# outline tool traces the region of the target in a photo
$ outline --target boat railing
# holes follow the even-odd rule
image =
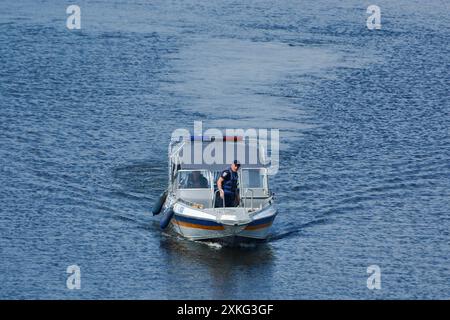
[[[250,211],[251,210],[253,210],[253,204],[254,190],[249,188],[248,187],[244,194],[244,208],[247,209],[247,193],[250,192],[251,192]]]
[[[213,207],[215,207],[215,205],[217,197],[217,193],[219,193],[219,198],[220,196],[220,190],[216,190],[214,194],[214,198]],[[223,213],[225,213],[225,197],[222,198],[223,206]],[[215,209],[217,209],[216,207]]]
[[[253,210],[253,206],[254,190],[250,189],[247,189],[244,194],[244,208],[247,210],[251,211]],[[214,201],[213,205],[215,205],[217,197],[218,192],[220,198],[220,190],[216,190],[214,194]],[[250,207],[247,206],[247,202],[248,198],[247,195],[250,191],[251,195],[250,200]],[[225,198],[222,198],[223,209],[223,213],[225,213]],[[217,209],[216,207],[215,209]]]

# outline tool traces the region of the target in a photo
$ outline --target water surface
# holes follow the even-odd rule
[[[133,298],[140,299],[382,299],[449,298],[450,287],[449,70],[449,9],[446,1],[378,1],[382,14],[382,30],[371,31],[366,28],[366,1],[312,1],[300,4],[296,1],[141,1],[78,1],[82,11],[82,30],[69,31],[65,25],[67,1],[1,1],[0,6],[0,155],[1,162],[0,269],[0,298],[27,299]],[[271,180],[279,208],[271,240],[258,246],[223,247],[214,243],[194,243],[161,232],[149,209],[167,183],[167,145],[171,132],[177,128],[193,129],[193,122],[202,120],[205,127],[234,128],[280,128],[282,146],[280,172]],[[82,289],[73,291],[66,289],[66,268],[73,263],[81,267]],[[377,264],[382,270],[382,290],[367,290],[367,266]]]

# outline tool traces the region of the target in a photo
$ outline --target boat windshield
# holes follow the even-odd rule
[[[178,189],[206,189],[210,188],[210,183],[208,179],[208,171],[204,170],[183,170],[178,172]]]
[[[243,169],[242,172],[242,179],[243,187],[246,188],[266,188],[265,178],[266,174],[266,173],[264,169]]]

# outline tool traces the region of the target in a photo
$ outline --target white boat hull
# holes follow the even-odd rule
[[[182,236],[194,240],[233,238],[256,239],[260,240],[267,239],[270,234],[270,230],[274,219],[277,213],[275,209],[271,206],[250,214],[243,214],[243,208],[235,209],[227,209],[225,213],[220,210],[213,212],[206,212],[190,208],[180,205],[175,205],[174,208],[175,213],[170,222],[171,229]]]

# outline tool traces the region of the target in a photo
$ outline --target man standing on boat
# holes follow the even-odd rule
[[[217,187],[220,193],[220,197],[225,200],[225,207],[235,207],[239,202],[239,195],[237,186],[238,184],[238,171],[240,167],[240,164],[238,160],[234,160],[230,167],[222,172],[217,182]]]

